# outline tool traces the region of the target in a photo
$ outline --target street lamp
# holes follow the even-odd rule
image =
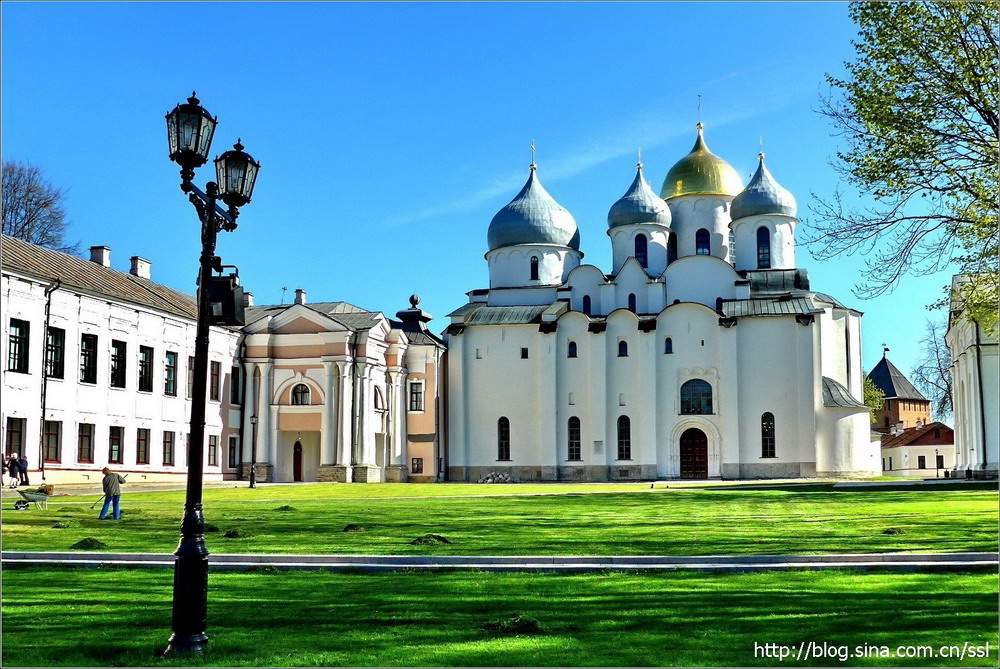
[[[251,458],[252,459],[249,480],[249,488],[256,488],[256,454],[257,432],[258,419],[257,415],[253,415],[250,419],[252,427]]]
[[[197,319],[190,424],[190,438],[185,505],[180,538],[176,551],[173,587],[172,632],[165,654],[184,654],[204,651],[208,638],[206,634],[207,605],[208,554],[204,539],[204,519],[202,507],[202,482],[210,325],[243,325],[242,290],[238,287],[238,275],[213,276],[213,270],[222,273],[222,261],[215,253],[218,232],[235,230],[239,207],[249,203],[260,164],[244,152],[240,142],[215,160],[218,183],[209,181],[204,192],[193,184],[194,170],[207,162],[217,122],[201,105],[193,92],[186,103],[178,104],[166,117],[169,157],[181,167],[181,188],[197,211],[201,224],[201,249],[197,297]],[[224,211],[216,202],[220,199],[229,206]]]
[[[939,453],[939,449],[935,448],[934,450],[935,458],[936,478],[940,478],[940,466]]]

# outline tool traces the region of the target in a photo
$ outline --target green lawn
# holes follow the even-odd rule
[[[564,485],[560,484],[512,485],[415,484],[267,486],[252,490],[242,487],[205,490],[205,519],[219,530],[207,536],[212,552],[543,555],[548,554],[741,554],[900,551],[996,551],[998,500],[996,489],[899,488],[895,489],[834,489],[828,485],[793,486],[754,490],[717,486],[683,489],[650,490],[649,484]],[[127,493],[123,496],[124,519],[119,523],[98,521],[90,506],[97,496],[54,498],[47,511],[9,512],[13,500],[5,495],[2,534],[4,550],[68,550],[81,538],[92,537],[106,543],[107,550],[169,552],[176,547],[183,492]],[[409,543],[425,533],[442,534],[454,543],[428,546]],[[233,528],[250,535],[244,538],[225,539],[222,533]],[[343,532],[347,524],[361,524],[363,532]],[[900,528],[901,533],[883,533],[889,528]]]
[[[307,572],[213,573],[210,577],[209,654],[193,663],[259,666],[339,665],[599,665],[622,666],[665,665],[966,665],[997,665],[997,578],[989,574],[860,573],[847,571],[724,574],[617,572],[572,575],[474,572],[417,573],[412,571],[378,574]],[[141,666],[167,664],[154,658],[168,635],[171,574],[169,570],[70,570],[30,568],[4,571],[3,666],[114,665]],[[754,657],[754,643],[798,644],[801,640],[850,645],[907,645],[992,644],[991,657],[973,660],[904,658],[795,661]],[[539,621],[541,632],[511,636],[486,632],[483,626],[518,613]]]

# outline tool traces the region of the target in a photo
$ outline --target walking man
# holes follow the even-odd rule
[[[101,470],[104,475],[102,483],[105,497],[102,509],[99,516],[101,520],[106,519],[109,507],[113,505],[113,520],[119,520],[121,515],[120,502],[120,498],[121,492],[120,485],[125,483],[125,478],[116,473],[112,472],[107,466]]]
[[[18,460],[20,476],[20,483],[25,486],[29,485],[28,472],[28,461],[25,455],[21,454]]]

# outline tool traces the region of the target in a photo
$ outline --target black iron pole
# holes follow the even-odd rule
[[[256,467],[257,431],[258,418],[255,414],[251,419],[252,427],[251,452],[251,458],[250,479],[249,488],[256,488]]]
[[[190,451],[188,456],[186,498],[179,543],[176,550],[173,589],[172,633],[166,650],[167,654],[203,653],[207,645],[207,605],[208,553],[204,538],[204,520],[202,502],[202,489],[205,415],[206,411],[209,340],[210,336],[208,290],[215,258],[215,251],[218,229],[216,219],[217,184],[210,182],[206,185],[207,205],[192,194],[191,200],[198,210],[202,223],[201,234],[202,244],[197,301],[198,315],[195,348],[190,426]]]

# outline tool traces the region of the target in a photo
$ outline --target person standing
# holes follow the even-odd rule
[[[16,454],[12,453],[11,452],[6,463],[6,468],[10,479],[9,488],[15,488],[18,486],[20,469]]]
[[[105,466],[102,470],[104,477],[102,483],[105,499],[99,517],[101,520],[106,519],[107,514],[110,506],[113,506],[113,520],[119,520],[121,515],[120,502],[120,496],[121,492],[120,485],[126,483],[125,478],[114,472]]]
[[[28,477],[28,461],[25,455],[22,453],[18,459],[19,470],[20,476],[20,483],[25,486],[30,485]]]

